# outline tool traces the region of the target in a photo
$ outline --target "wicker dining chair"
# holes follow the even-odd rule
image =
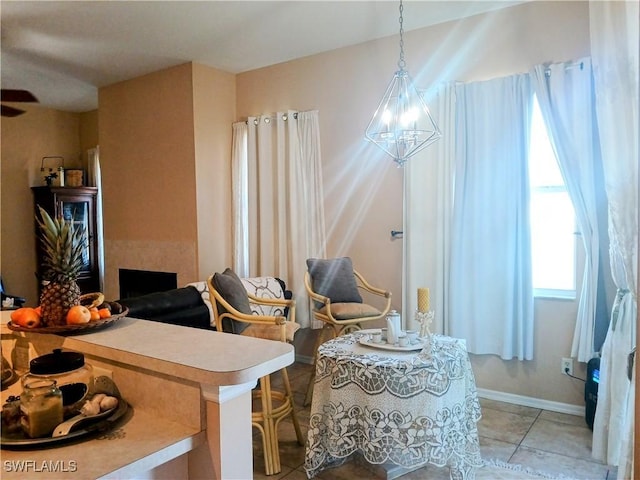
[[[222,274],[216,273],[208,278],[207,282],[217,331],[231,333],[277,341],[292,342],[295,333],[301,326],[295,322],[295,300],[262,298],[249,294],[235,273],[230,269],[226,269]],[[295,411],[293,397],[286,368],[280,370],[283,380],[284,392],[271,389],[271,375],[259,378],[259,388],[253,390],[254,405],[252,412],[252,423],[261,433],[264,454],[266,475],[272,475],[281,472],[278,438],[278,427],[281,420],[290,416],[295,430],[298,443],[304,446],[304,440]],[[288,308],[288,318],[281,315],[257,315],[251,313],[250,304],[270,305],[283,311]]]
[[[311,302],[311,313],[315,319],[323,322],[323,327],[317,335],[313,361],[314,366],[318,348],[323,342],[344,334],[361,329],[363,323],[384,319],[391,307],[391,293],[381,288],[372,286],[360,273],[353,269],[352,261],[348,256],[331,259],[307,259],[308,270],[305,274],[305,287]],[[375,296],[384,298],[383,305],[380,309],[363,302],[360,291],[367,292]],[[313,368],[307,389],[304,405],[307,406],[311,400],[315,378],[315,368]]]

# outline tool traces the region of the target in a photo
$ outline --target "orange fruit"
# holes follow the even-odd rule
[[[39,306],[35,308],[34,309],[39,316],[42,316],[42,308],[43,307]]]
[[[89,308],[91,316],[90,317],[90,321],[93,321],[100,320],[100,317],[101,319],[98,309],[95,307]]]
[[[84,306],[80,305],[75,305],[68,310],[66,317],[66,323],[70,325],[84,324],[89,322],[91,319],[91,313],[89,309]]]
[[[101,319],[108,318],[111,316],[111,311],[107,308],[101,308],[103,309],[99,309],[98,312],[100,316]]]
[[[39,326],[41,321],[39,313],[33,308],[28,307],[24,307],[11,312],[11,321],[19,326],[27,328],[34,328]]]
[[[19,322],[22,317],[25,313],[26,312],[26,308],[18,308],[20,309],[13,310],[10,315],[11,321],[16,323]]]

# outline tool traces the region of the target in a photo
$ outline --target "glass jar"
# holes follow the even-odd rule
[[[23,416],[21,420],[22,429],[27,436],[31,438],[37,438],[51,435],[56,426],[63,422],[63,403],[62,392],[57,387],[55,380],[45,379],[35,379],[24,384],[20,399],[20,409]]]
[[[77,352],[59,350],[54,348],[53,353],[44,355],[31,360],[29,372],[22,377],[22,383],[23,387],[28,383],[35,380],[52,380],[56,382],[58,388],[62,393],[64,412],[65,417],[78,413],[88,396],[93,395],[94,385],[93,369],[90,364],[85,363],[84,354]]]

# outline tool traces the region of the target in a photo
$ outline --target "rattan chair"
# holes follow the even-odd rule
[[[215,285],[214,276],[210,276],[207,281],[217,331],[232,333],[236,321],[248,325],[238,334],[285,342],[291,342],[300,325],[295,322],[295,300],[267,299],[255,296],[245,292],[250,303],[279,307],[283,310],[288,309],[288,319],[280,315],[258,315],[241,312],[227,300]],[[286,368],[280,370],[282,375],[284,391],[278,391],[271,389],[271,375],[260,378],[259,387],[253,390],[254,406],[252,412],[252,423],[261,433],[264,455],[266,476],[279,473],[281,469],[278,440],[278,426],[281,420],[290,415],[295,430],[298,443],[304,446],[304,440],[295,411],[293,397]]]
[[[353,274],[353,286],[359,290],[384,299],[382,308],[377,308],[365,303],[357,301],[348,302],[344,301],[332,302],[331,298],[314,290],[314,284],[312,263],[308,262],[309,270],[305,274],[305,287],[311,302],[311,310],[313,317],[323,323],[323,327],[318,333],[315,346],[313,363],[315,363],[318,348],[324,342],[340,335],[361,329],[364,323],[384,319],[391,307],[391,292],[375,287],[368,283],[366,279],[352,267],[350,259],[345,257],[340,259],[324,260],[322,262],[330,262],[335,261],[343,263],[342,267]],[[311,400],[315,378],[315,368],[314,368],[308,385],[304,405],[307,406]],[[324,291],[330,291],[331,287],[324,284],[317,289]],[[339,288],[341,295],[343,289]]]

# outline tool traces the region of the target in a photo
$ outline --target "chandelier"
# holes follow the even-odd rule
[[[374,143],[392,157],[399,167],[403,166],[406,160],[426,147],[441,137],[441,133],[436,125],[422,96],[418,91],[405,68],[403,34],[403,4],[400,0],[399,12],[400,38],[400,54],[398,64],[399,69],[395,73],[366,130],[366,139]]]

